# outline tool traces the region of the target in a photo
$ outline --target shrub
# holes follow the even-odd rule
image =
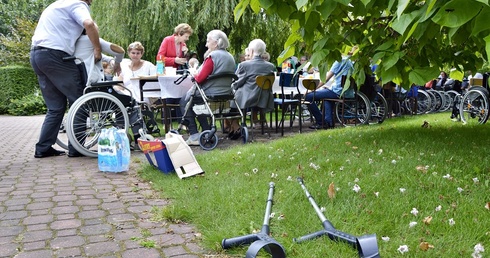
[[[24,96],[19,99],[14,99],[10,100],[8,107],[8,113],[12,115],[19,116],[33,115],[46,114],[47,110],[44,100],[39,90],[28,95]]]
[[[10,100],[16,99],[20,99],[26,96],[32,95],[39,87],[37,77],[31,67],[19,66],[7,66],[5,67],[0,67],[0,78],[3,78],[0,81],[0,114],[4,114],[8,111]]]

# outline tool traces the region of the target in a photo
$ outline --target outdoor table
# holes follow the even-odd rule
[[[178,85],[174,82],[182,76],[180,75],[165,75],[163,76],[148,76],[136,78],[131,79],[132,82],[137,83],[139,90],[139,96],[140,101],[147,97],[154,97],[162,99],[162,104],[163,116],[165,132],[168,132],[170,129],[170,121],[167,107],[166,98],[179,98],[184,97],[193,84],[189,76]]]

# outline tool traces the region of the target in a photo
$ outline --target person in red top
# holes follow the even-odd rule
[[[162,56],[165,60],[165,66],[170,66],[178,69],[180,65],[185,65],[187,61],[185,55],[188,50],[185,42],[188,41],[193,32],[192,28],[186,23],[181,23],[175,27],[173,35],[168,36],[164,38],[160,46],[156,59],[158,59],[158,56]]]

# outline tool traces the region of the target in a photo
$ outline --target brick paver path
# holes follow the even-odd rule
[[[17,117],[0,116],[0,148],[2,152],[0,158],[0,257],[31,257],[35,258],[56,257],[195,257],[204,257],[204,252],[198,245],[198,235],[192,225],[151,222],[149,210],[154,206],[161,207],[167,205],[166,199],[158,199],[147,183],[142,182],[135,176],[137,167],[133,162],[129,172],[115,174],[98,172],[97,159],[84,157],[80,158],[69,158],[65,156],[34,159],[34,148],[44,116]],[[157,245],[153,249],[140,246],[139,239],[153,240]]]

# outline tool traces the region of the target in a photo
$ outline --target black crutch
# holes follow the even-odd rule
[[[380,257],[377,243],[376,234],[362,236],[358,237],[336,230],[329,220],[326,219],[326,218],[306,188],[301,177],[296,178],[305,192],[307,197],[314,208],[318,216],[322,222],[324,229],[301,237],[292,239],[294,242],[299,243],[304,241],[309,240],[326,235],[332,240],[337,241],[341,241],[349,244],[353,247],[358,250],[359,256],[363,258],[373,258]]]
[[[263,225],[261,230],[259,233],[246,235],[222,240],[222,248],[225,249],[243,245],[251,244],[246,253],[246,258],[252,258],[256,257],[259,251],[263,248],[267,252],[272,255],[273,258],[284,258],[286,257],[284,248],[279,244],[276,240],[269,236],[270,230],[269,225],[269,221],[271,210],[273,199],[272,201],[274,190],[274,183],[270,181],[269,186],[269,192]]]

